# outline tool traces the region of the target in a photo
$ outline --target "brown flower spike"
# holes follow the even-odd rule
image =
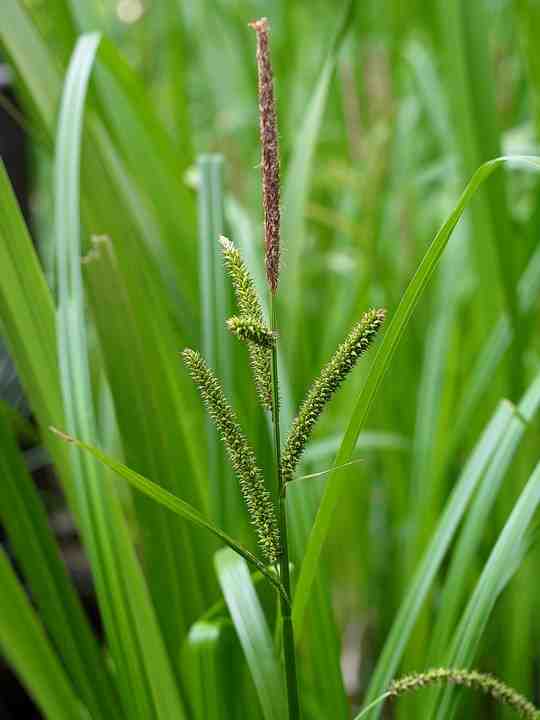
[[[280,258],[280,180],[279,151],[272,68],[270,59],[268,25],[268,18],[262,18],[249,24],[257,33],[257,60],[259,84],[259,104],[262,171],[263,204],[264,212],[265,256],[267,278],[272,294],[277,293]]]

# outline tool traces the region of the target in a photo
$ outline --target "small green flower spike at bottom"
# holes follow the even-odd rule
[[[424,673],[412,674],[393,681],[388,690],[388,697],[396,698],[403,694],[429,686],[443,683],[454,684],[478,690],[490,695],[498,702],[514,709],[518,715],[527,720],[538,720],[540,716],[540,711],[529,701],[515,690],[493,676],[475,671],[460,669],[439,668],[430,670]]]

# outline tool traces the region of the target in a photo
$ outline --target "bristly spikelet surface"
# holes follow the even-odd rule
[[[266,17],[249,24],[257,33],[257,60],[259,87],[259,103],[261,162],[264,219],[265,253],[266,275],[271,292],[275,295],[278,287],[280,256],[280,169],[277,120],[274,95],[273,74],[270,56],[269,39],[269,25]]]
[[[276,563],[280,554],[280,545],[279,532],[272,499],[264,484],[262,474],[257,465],[255,455],[241,429],[233,410],[227,401],[219,381],[198,352],[191,349],[185,349],[182,354],[185,363],[194,381],[198,387],[203,400],[226,448],[233,467],[238,477],[242,494],[246,503],[251,521],[255,528],[260,546],[269,563]]]
[[[439,668],[416,674],[409,675],[393,681],[388,690],[389,697],[397,697],[408,692],[418,690],[424,687],[442,683],[456,684],[481,691],[492,696],[496,701],[513,708],[520,716],[529,720],[538,720],[540,716],[540,711],[522,695],[493,676],[475,671],[457,669]]]
[[[292,479],[294,472],[309,439],[311,433],[325,406],[340,386],[361,356],[368,348],[383,323],[385,316],[385,309],[374,309],[365,313],[362,318],[353,328],[345,340],[338,348],[311,387],[292,425],[284,452],[282,462],[283,481],[287,482]]]
[[[276,335],[269,328],[252,318],[247,316],[233,316],[227,320],[227,325],[230,331],[240,339],[245,342],[250,342],[260,347],[264,348],[271,349],[275,343],[276,339]]]
[[[222,236],[220,240],[225,263],[233,285],[237,302],[241,316],[249,317],[255,322],[266,327],[262,307],[254,283],[244,262],[238,250],[231,241]],[[268,410],[272,411],[271,351],[252,342],[248,342],[248,351],[258,397],[263,407]]]

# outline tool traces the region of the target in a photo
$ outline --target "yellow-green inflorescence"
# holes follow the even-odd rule
[[[238,250],[231,241],[222,236],[220,241],[226,266],[232,281],[241,317],[250,318],[251,322],[266,328],[262,307],[257,294],[254,283],[244,262]],[[248,351],[258,397],[263,407],[268,410],[272,411],[271,350],[247,339]]]
[[[493,676],[475,671],[460,669],[438,668],[421,673],[409,675],[393,681],[388,690],[388,696],[397,697],[408,692],[418,690],[427,686],[444,683],[459,685],[478,690],[490,695],[498,702],[513,708],[521,717],[530,720],[538,720],[540,716],[540,711],[522,695]]]
[[[233,316],[227,321],[227,325],[230,331],[243,341],[253,343],[258,346],[264,348],[271,349],[275,343],[276,339],[276,335],[265,325],[248,316]]]
[[[319,376],[310,389],[294,421],[288,437],[282,460],[282,470],[284,483],[290,481],[293,477],[294,472],[309,439],[310,435],[326,404],[341,385],[360,357],[368,348],[383,323],[385,316],[385,309],[374,309],[365,313],[361,319],[353,328],[343,343],[339,346],[331,359],[321,372]]]
[[[201,394],[202,398],[227,450],[233,467],[238,477],[242,494],[246,503],[250,519],[256,531],[260,547],[269,563],[276,563],[280,555],[280,543],[278,526],[273,503],[270,494],[264,484],[263,476],[257,464],[255,455],[241,429],[233,410],[227,401],[220,383],[198,352],[188,348],[182,354],[184,361]]]

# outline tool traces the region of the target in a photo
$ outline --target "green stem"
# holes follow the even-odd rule
[[[288,542],[286,495],[286,485],[283,481],[281,459],[281,447],[277,345],[277,341],[272,348],[272,390],[274,445],[276,476],[279,499],[279,520],[281,544],[280,569],[280,577],[286,596],[280,595],[282,623],[282,636],[289,714],[289,720],[300,720],[300,713],[294,637],[292,621],[292,616]],[[272,330],[276,330],[276,316],[274,304],[271,297],[271,320]]]
[[[359,720],[368,714],[370,710],[371,710],[388,698],[390,695],[390,693],[386,692],[377,698],[362,710],[353,720]]]

